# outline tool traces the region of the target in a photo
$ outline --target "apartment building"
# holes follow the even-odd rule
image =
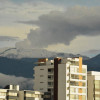
[[[45,100],[42,98],[42,94],[43,96],[44,94],[38,91],[25,90],[21,90],[23,91],[19,91],[19,100]]]
[[[87,100],[87,66],[82,64],[82,58],[80,57],[78,58],[56,58],[53,60],[43,59],[39,59],[38,63],[37,64],[39,65],[34,68],[35,75],[34,73],[35,80],[34,78],[34,90],[36,90],[44,92],[51,92],[52,98],[55,100]]]
[[[91,71],[87,73],[88,85],[88,97],[87,95],[88,99],[89,100],[100,100],[100,72],[92,71]]]
[[[0,100],[51,100],[51,95],[48,93],[43,93],[38,91],[26,90],[19,90],[19,85],[7,85],[4,89],[0,89]]]
[[[39,59],[38,63],[37,61],[38,66],[34,67],[34,85],[33,89],[38,91],[45,92],[49,92],[53,93],[53,89],[54,79],[53,81],[54,77],[54,61],[52,60],[48,60],[47,58],[45,59]]]
[[[7,93],[6,95],[7,91],[8,90],[2,89],[0,89],[0,100],[6,100],[6,97]]]
[[[7,85],[4,89],[0,89],[0,100],[19,100],[18,97],[19,86],[17,85]]]

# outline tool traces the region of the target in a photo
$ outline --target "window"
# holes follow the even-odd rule
[[[35,94],[31,93],[26,93],[26,97],[35,97]]]
[[[41,69],[39,70],[43,70],[45,69]]]
[[[48,85],[51,85],[51,82],[48,82]]]
[[[40,88],[40,90],[43,90],[43,88]]]
[[[53,76],[50,76],[49,74],[48,78],[49,80],[53,80]]]
[[[73,99],[79,99],[79,96],[78,95],[70,95],[70,98]],[[86,100],[86,96],[82,95],[79,95],[82,96],[82,100]]]
[[[0,92],[0,96],[6,96],[6,93],[4,92]]]
[[[17,93],[15,92],[9,92],[8,95],[11,96],[17,96]]]
[[[48,86],[53,86],[53,82],[48,82]]]
[[[79,75],[71,74],[71,79],[79,79]],[[82,80],[86,80],[86,76],[82,76]]]
[[[48,92],[51,92],[51,89],[48,89]]]
[[[48,76],[48,78],[51,78],[51,76]]]
[[[95,90],[94,88],[95,94],[95,100],[99,100],[100,98],[100,80],[95,80]]]
[[[82,68],[82,73],[86,73],[86,69]]]
[[[40,75],[40,77],[44,77],[44,75]]]
[[[45,82],[41,82],[39,83],[43,83]]]
[[[70,85],[73,86],[79,86],[79,83],[81,82],[74,81],[70,81]],[[82,82],[81,83],[83,87],[86,86],[86,83]]]
[[[54,70],[53,68],[49,68],[48,71],[49,74],[53,74]]]
[[[48,68],[48,72],[51,72],[53,70],[49,69]]]

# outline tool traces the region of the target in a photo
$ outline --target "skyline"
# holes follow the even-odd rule
[[[56,0],[0,0],[0,48],[7,47],[14,47],[14,46],[18,48],[44,48],[51,51],[63,52],[68,53],[66,52],[75,53],[79,53],[90,50],[100,50],[99,44],[100,40],[100,16],[99,12],[100,8],[100,1],[98,0],[70,0],[62,0],[64,1]]]

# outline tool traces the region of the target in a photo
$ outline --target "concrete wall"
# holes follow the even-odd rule
[[[19,100],[24,100],[24,91],[19,91]]]
[[[87,91],[88,89],[87,93],[88,91],[87,96],[87,100],[94,100],[93,93],[94,95],[94,76],[92,76],[88,75],[87,79],[88,79],[87,85],[88,87]]]
[[[48,68],[52,68],[55,66],[51,65],[47,65],[45,66],[37,66],[34,68],[35,72],[35,76],[34,74],[35,78],[34,81],[34,85],[33,89],[37,91],[46,92],[48,92]]]
[[[58,67],[58,100],[66,100],[66,66],[65,68],[66,64],[59,64]]]
[[[48,76],[47,70],[48,72],[47,66],[38,66],[34,68],[35,72],[34,86],[33,89],[37,91],[46,92],[47,92],[47,74]]]

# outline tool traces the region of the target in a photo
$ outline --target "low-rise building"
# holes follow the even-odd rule
[[[88,86],[88,100],[100,100],[100,72],[93,71],[89,71],[87,75],[89,75],[87,77],[88,81],[87,84],[88,82],[87,88]]]
[[[7,85],[4,89],[0,89],[0,100],[19,100],[18,96],[19,86],[20,85]]]
[[[4,89],[0,89],[0,100],[51,100],[51,95],[50,94],[37,91],[27,90],[19,90],[19,85],[7,85]]]
[[[0,100],[6,100],[7,92],[7,90],[5,89],[0,89]]]
[[[19,100],[44,100],[43,97],[44,94],[38,91],[25,90],[21,91],[19,91]]]

